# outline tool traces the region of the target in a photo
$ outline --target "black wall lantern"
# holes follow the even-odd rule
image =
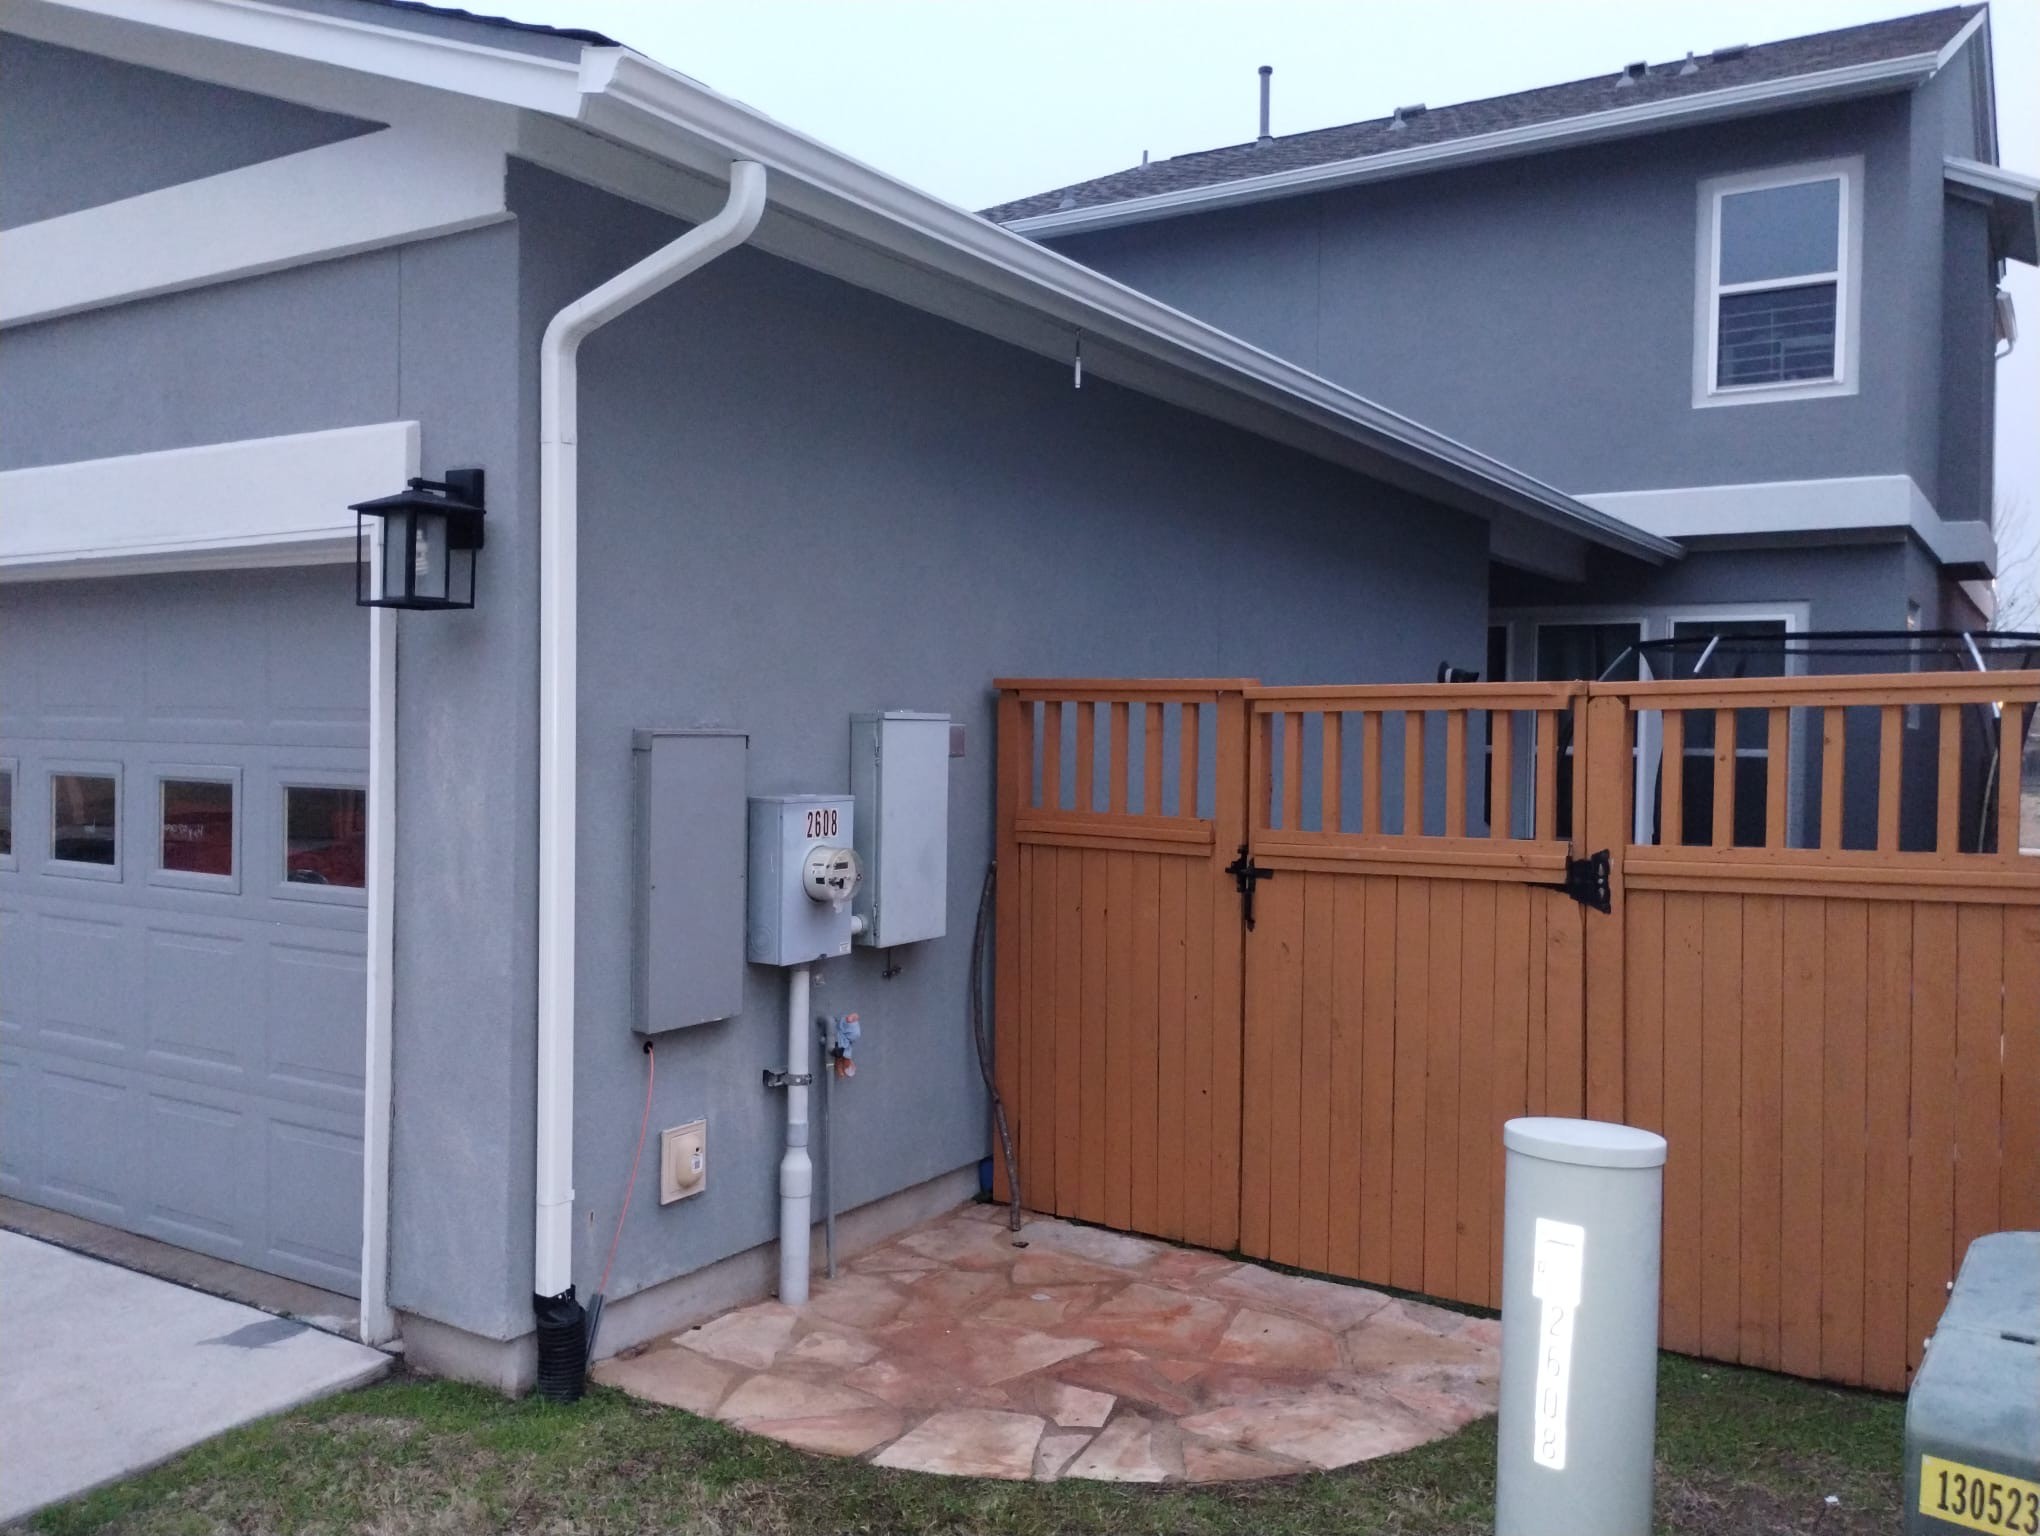
[[[350,506],[357,514],[357,605],[406,609],[466,609],[475,606],[475,555],[484,542],[483,470],[477,468],[449,471],[443,482],[411,477],[404,491]],[[383,537],[378,545],[370,519],[380,519]]]

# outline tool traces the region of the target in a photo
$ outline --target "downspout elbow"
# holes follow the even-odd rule
[[[542,337],[540,363],[539,859],[534,1301],[540,1336],[542,1393],[549,1397],[578,1397],[586,1346],[572,1347],[579,1309],[573,1298],[571,1253],[573,1190],[573,1068],[575,1020],[578,567],[577,352],[584,338],[752,237],[766,207],[766,172],[756,162],[738,161],[731,165],[728,198],[718,213],[565,306],[552,317]]]

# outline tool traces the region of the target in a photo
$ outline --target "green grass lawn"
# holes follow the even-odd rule
[[[445,1382],[400,1378],[222,1436],[157,1470],[36,1517],[35,1528],[51,1533],[149,1533],[369,1531],[385,1536],[475,1531],[759,1533],[835,1536],[839,1533],[1254,1533],[1479,1533],[1492,1531],[1493,1421],[1486,1421],[1438,1444],[1334,1473],[1237,1485],[1168,1490],[1078,1482],[1038,1485],[927,1477],[816,1457],[600,1389],[566,1410]],[[1658,1489],[1660,1529],[1673,1532],[1892,1532],[1899,1523],[1902,1402],[1668,1356],[1661,1368]]]

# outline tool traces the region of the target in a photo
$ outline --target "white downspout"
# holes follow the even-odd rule
[[[765,208],[766,176],[758,163],[737,160],[730,167],[729,197],[721,212],[561,309],[545,328],[540,357],[540,641],[538,988],[536,1075],[536,1181],[534,1294],[556,1297],[570,1288],[573,1142],[573,1076],[575,1025],[577,662],[577,352],[587,335],[751,237]]]

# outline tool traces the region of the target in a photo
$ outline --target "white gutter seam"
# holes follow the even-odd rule
[[[566,1292],[573,1282],[571,1245],[575,1010],[577,716],[578,346],[589,334],[750,238],[765,208],[766,176],[762,165],[740,160],[729,166],[729,197],[722,211],[563,308],[546,327],[540,356],[540,589],[539,871],[534,1294],[548,1299]]]
[[[583,124],[658,155],[652,136],[609,113],[591,114],[598,102],[648,120],[663,133],[675,128],[706,138],[735,156],[764,163],[810,198],[814,194],[915,235],[953,259],[936,267],[994,293],[1005,287],[1039,314],[1083,330],[1087,341],[1109,341],[1265,404],[1431,475],[1460,485],[1542,523],[1597,539],[1648,561],[1676,560],[1683,552],[1677,544],[1630,526],[1479,452],[988,221],[905,186],[629,50],[590,49],[585,57]],[[780,206],[810,217],[825,217],[810,205],[793,210],[791,189],[780,196]],[[856,239],[852,222],[838,213],[832,223]],[[985,282],[985,268],[1012,281],[1004,286]],[[1060,314],[1045,299],[1063,300]]]
[[[1835,100],[1926,80],[1940,67],[1936,54],[1923,54],[1567,118],[1377,155],[1366,156],[1010,220],[1001,226],[1024,236],[1064,235],[1163,218],[1178,214],[1337,188],[1587,142],[1762,111],[1799,102]]]

